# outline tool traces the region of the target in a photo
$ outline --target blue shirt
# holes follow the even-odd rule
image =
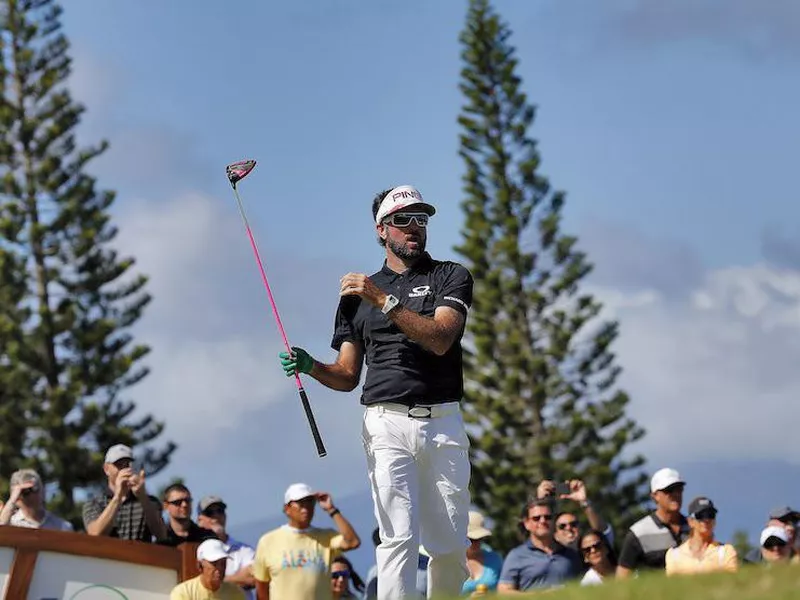
[[[553,553],[549,554],[534,546],[530,540],[510,551],[503,564],[499,582],[512,585],[516,590],[527,590],[533,588],[544,588],[562,585],[569,580],[578,576],[581,571],[581,563],[579,555],[576,551],[554,542]]]
[[[478,579],[469,579],[464,582],[462,589],[462,594],[470,594],[476,590],[476,586],[480,584],[486,585],[488,590],[491,591],[496,589],[503,563],[501,556],[496,552],[484,548],[482,549],[483,561],[483,571]]]

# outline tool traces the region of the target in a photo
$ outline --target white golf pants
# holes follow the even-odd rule
[[[383,404],[367,407],[364,416],[362,435],[367,458],[369,477],[381,542],[376,551],[378,600],[399,600],[418,597],[416,582],[420,543],[429,555],[427,594],[429,598],[441,595],[457,597],[467,576],[466,557],[470,470],[468,454],[469,443],[458,402],[441,405],[431,418],[410,418],[402,405]]]

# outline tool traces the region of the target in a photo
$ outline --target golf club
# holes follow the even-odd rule
[[[249,224],[237,187],[237,183],[246,177],[256,166],[256,160],[245,160],[229,164],[226,168],[226,173],[232,188],[242,220],[258,265],[262,280],[267,292],[270,304],[287,352],[292,353],[290,345],[280,318],[257,245]],[[316,446],[319,457],[324,457],[327,453],[315,420],[308,397],[304,389],[298,372],[295,372],[295,379],[300,397]]]

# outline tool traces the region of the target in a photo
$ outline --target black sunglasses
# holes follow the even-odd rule
[[[179,506],[184,503],[189,504],[191,504],[193,500],[191,497],[183,497],[185,498],[181,498],[173,500],[167,501],[168,504],[175,506]]]
[[[715,520],[718,512],[711,510],[702,510],[694,515],[694,519],[703,521],[707,520]]]
[[[38,486],[33,486],[35,487],[26,488],[22,490],[21,495],[26,496],[37,493],[39,490]]]
[[[225,509],[219,508],[212,508],[201,512],[206,516],[207,516],[211,517],[225,515]]]
[[[582,548],[582,552],[587,555],[591,553],[592,551],[597,550],[598,552],[602,549],[603,545],[600,541],[590,545]]]
[[[529,517],[530,519],[531,520],[536,522],[543,521],[548,521],[552,520],[552,515],[548,514],[546,515],[538,515]]]
[[[338,571],[334,571],[331,575],[332,579],[345,578],[349,578],[350,576],[350,571],[348,570],[339,570]]]
[[[567,522],[564,522],[557,525],[558,530],[563,530],[573,528],[577,528],[578,526],[578,522],[576,521],[571,521]]]
[[[787,544],[783,542],[779,541],[768,541],[762,546],[766,549],[771,551],[776,550],[781,550],[787,546]]]

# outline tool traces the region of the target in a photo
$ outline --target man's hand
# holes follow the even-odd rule
[[[131,483],[130,488],[139,500],[143,500],[146,496],[145,477],[145,472],[142,468],[138,475],[132,475],[130,482]]]
[[[282,352],[279,355],[282,367],[287,377],[293,377],[297,372],[309,374],[314,366],[314,360],[304,349],[297,347],[292,347],[292,353]]]
[[[580,503],[586,502],[587,498],[587,491],[584,483],[580,480],[569,480],[570,492],[571,493],[561,496],[561,499],[568,499]]]
[[[120,470],[115,481],[114,488],[115,486],[115,496],[119,499],[124,499],[127,495],[132,485],[133,473],[130,468],[125,468]]]
[[[17,502],[22,495],[23,491],[31,488],[35,487],[36,481],[28,481],[12,486],[11,488],[9,500],[9,503],[13,504]]]
[[[555,483],[550,480],[543,480],[538,486],[536,495],[538,500],[544,499],[553,495],[555,491]]]
[[[333,502],[331,495],[322,491],[317,494],[317,499],[320,507],[327,512],[331,511],[335,508]]]
[[[348,273],[340,279],[340,296],[350,296],[355,295],[360,297],[379,308],[384,306],[386,299],[386,294],[371,281],[368,276],[358,273]]]

